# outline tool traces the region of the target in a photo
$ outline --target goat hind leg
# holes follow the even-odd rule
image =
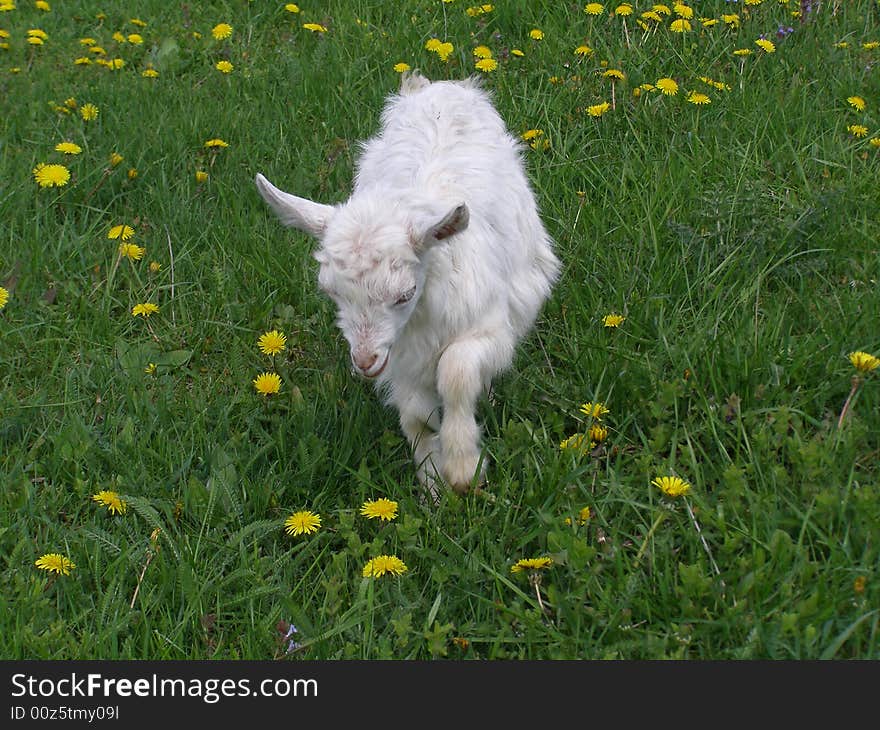
[[[400,399],[398,406],[401,427],[412,448],[417,475],[421,483],[427,487],[435,501],[438,497],[437,483],[438,477],[437,465],[440,460],[440,441],[438,433],[440,428],[439,401],[436,395],[425,390],[414,390],[405,397]]]

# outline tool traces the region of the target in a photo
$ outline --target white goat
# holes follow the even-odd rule
[[[261,174],[256,175],[256,188],[284,223],[318,238],[319,285],[338,305],[338,326],[349,343],[352,363],[358,372],[373,380],[399,412],[401,428],[412,445],[419,476],[435,496],[438,476],[458,492],[485,478],[480,451],[480,431],[474,415],[478,399],[494,375],[511,364],[516,343],[531,328],[558,275],[559,265],[525,174],[520,143],[510,134],[477,80],[431,82],[417,72],[402,79],[399,92],[386,99],[380,133],[363,144],[350,199],[334,206],[312,202],[277,189]]]

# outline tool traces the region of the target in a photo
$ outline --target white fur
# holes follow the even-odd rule
[[[314,255],[320,264],[319,285],[338,305],[338,325],[348,342],[354,367],[375,381],[398,411],[402,429],[412,445],[420,479],[433,490],[438,475],[459,492],[484,476],[480,454],[480,431],[475,419],[476,402],[495,374],[510,366],[516,345],[533,324],[558,275],[559,265],[525,174],[519,142],[510,135],[488,96],[474,80],[430,82],[418,73],[404,76],[399,93],[387,98],[379,133],[363,144],[351,197],[337,206],[322,205],[280,191],[258,173],[255,184],[283,222],[313,235],[321,242]]]

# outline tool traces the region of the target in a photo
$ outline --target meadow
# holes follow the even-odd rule
[[[349,2],[4,0],[0,2],[0,566],[0,655],[5,658],[190,659],[880,659],[880,253],[877,234],[880,169],[880,7],[875,0],[583,3],[353,0]],[[347,198],[359,141],[376,131],[383,100],[408,66],[435,80],[479,74],[514,136],[522,136],[527,169],[564,272],[534,331],[480,405],[489,480],[482,492],[425,503],[393,411],[382,406],[370,384],[353,376],[331,303],[317,290],[311,240],[281,227],[252,184],[257,171],[288,191],[330,204]]]

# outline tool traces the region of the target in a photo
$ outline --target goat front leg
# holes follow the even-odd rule
[[[439,434],[441,458],[440,470],[444,479],[456,492],[467,492],[476,478],[478,484],[484,480],[485,462],[480,469],[480,431],[475,415],[477,400],[495,373],[507,366],[512,358],[513,342],[494,335],[478,335],[455,341],[445,349],[439,361],[437,371],[437,390],[442,400],[443,412]]]

